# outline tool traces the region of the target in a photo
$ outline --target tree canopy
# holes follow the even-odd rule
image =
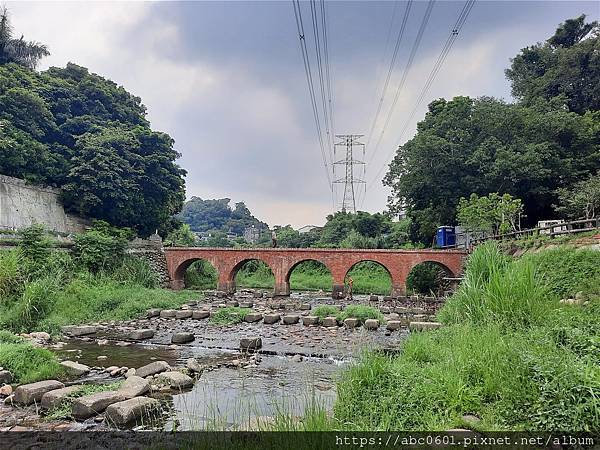
[[[13,32],[9,17],[8,10],[5,6],[0,6],[0,64],[16,63],[28,68],[34,69],[41,58],[50,54],[48,48],[43,44],[35,42],[26,41],[22,35],[19,39],[13,37]]]
[[[383,182],[393,190],[388,205],[392,212],[405,211],[412,220],[411,238],[426,242],[431,240],[437,226],[456,224],[456,208],[461,197],[469,198],[472,193],[482,196],[495,192],[507,193],[524,201],[524,226],[554,216],[553,205],[557,203],[559,190],[570,187],[578,181],[598,172],[600,168],[600,112],[597,104],[600,81],[598,77],[598,36],[596,23],[585,24],[582,17],[565,22],[547,42],[522,50],[507,73],[519,102],[512,104],[489,97],[478,98],[456,97],[451,100],[439,99],[431,102],[423,121],[417,124],[417,134],[398,149]],[[544,71],[538,73],[524,65],[530,51],[547,52]],[[576,66],[577,83],[568,77],[567,63],[576,53],[584,63]],[[553,83],[560,87],[556,94],[548,87]]]
[[[233,233],[241,235],[247,227],[256,226],[261,232],[269,229],[268,225],[254,217],[243,202],[235,203],[234,208],[230,207],[230,198],[204,200],[198,197],[193,197],[185,203],[181,212],[177,217],[183,222],[189,224],[192,231],[201,232],[216,231],[220,231],[224,233]]]
[[[130,227],[143,235],[169,228],[173,215],[180,211],[184,198],[184,172],[174,161],[181,155],[173,149],[174,140],[165,133],[153,131],[145,117],[146,111],[139,97],[135,97],[113,82],[91,73],[85,68],[70,63],[64,68],[54,68],[38,73],[16,63],[0,64],[0,173],[34,182],[62,187],[66,209],[86,217],[105,220],[116,226]]]

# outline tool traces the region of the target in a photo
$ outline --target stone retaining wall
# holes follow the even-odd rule
[[[127,253],[146,261],[149,265],[159,276],[160,285],[165,288],[169,287],[171,280],[169,276],[164,250],[162,244],[162,240],[159,235],[154,234],[146,240],[136,239],[130,243],[128,248]]]

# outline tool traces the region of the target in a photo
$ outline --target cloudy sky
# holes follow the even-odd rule
[[[252,1],[124,2],[8,2],[15,32],[48,45],[53,55],[43,60],[40,69],[74,62],[115,81],[143,99],[153,128],[169,133],[176,141],[176,148],[182,155],[179,164],[187,170],[187,196],[245,201],[253,214],[271,224],[320,225],[341,201],[341,191],[335,192],[335,204],[330,191],[315,128],[294,15],[292,1],[256,2]],[[384,210],[389,193],[380,182],[396,146],[411,137],[430,100],[440,97],[493,95],[511,101],[510,88],[502,73],[521,48],[546,39],[564,19],[586,13],[591,21],[600,15],[598,2],[558,1],[477,1],[439,74],[411,122],[407,120],[465,2],[436,1],[387,129],[383,126],[403,74],[428,3],[420,0],[413,3],[380,116],[371,140],[369,136],[393,49],[407,3],[387,1],[326,1],[327,26],[333,100],[334,134],[365,134],[368,190],[358,198],[360,209],[373,212]],[[309,2],[302,2],[301,9],[313,70],[316,64]]]

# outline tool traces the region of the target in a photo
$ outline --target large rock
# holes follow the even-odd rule
[[[259,337],[244,337],[240,339],[240,350],[243,351],[251,351],[260,349],[262,346],[262,339]]]
[[[199,363],[199,361],[195,358],[189,358],[186,362],[186,366],[189,370],[193,372],[200,373],[204,371],[206,367]]]
[[[403,323],[399,320],[391,320],[387,322],[387,327],[386,325],[387,330],[391,331],[395,331],[401,328],[402,324]]]
[[[337,321],[336,317],[330,316],[323,318],[322,323],[323,326],[328,327],[337,327]]]
[[[140,368],[136,369],[136,375],[143,378],[163,372],[170,369],[169,364],[165,361],[156,361],[151,363]]]
[[[157,308],[152,308],[154,309],[148,309],[146,312],[146,317],[148,318],[159,317],[160,315],[161,310]]]
[[[380,299],[379,298],[377,295],[370,295],[369,300],[371,302],[379,302]]]
[[[12,374],[7,370],[0,370],[0,384],[9,384],[12,382],[13,378]]]
[[[281,316],[278,314],[272,313],[274,314],[265,314],[263,318],[263,323],[266,324],[272,324],[280,322]]]
[[[66,370],[70,374],[76,376],[81,376],[86,374],[90,372],[90,367],[73,361],[63,361],[60,363]]]
[[[210,311],[206,310],[196,310],[192,311],[192,318],[195,319],[205,319],[210,317]]]
[[[254,306],[253,302],[245,301],[244,302],[240,302],[239,305],[240,308],[252,308]]]
[[[191,318],[192,316],[192,311],[190,310],[177,310],[175,316],[178,319],[182,319]]]
[[[65,387],[63,383],[55,380],[46,380],[17,387],[14,392],[14,402],[23,405],[29,405],[35,402],[39,403],[43,395],[47,392]]]
[[[300,304],[299,309],[299,310],[303,311],[307,311],[311,310],[311,304],[305,303],[304,304]]]
[[[310,316],[310,315],[302,318],[303,325],[307,326],[314,325],[318,325],[319,323],[319,317],[315,316]]]
[[[263,315],[259,313],[248,313],[244,318],[245,322],[252,323],[258,322],[259,321],[263,319]]]
[[[84,420],[101,413],[111,404],[127,400],[124,394],[118,391],[104,391],[81,397],[74,401],[72,407],[72,416],[77,420]]]
[[[355,328],[359,326],[360,324],[360,323],[359,319],[353,318],[348,318],[344,320],[344,325],[348,328]]]
[[[368,330],[374,330],[378,329],[380,324],[378,319],[366,319],[364,323],[364,328]]]
[[[191,342],[195,340],[194,334],[189,332],[177,332],[172,335],[171,342],[174,344],[182,344]]]
[[[60,405],[68,396],[77,392],[83,387],[79,385],[74,385],[58,389],[52,390],[45,393],[43,395],[41,398],[41,407],[46,410],[49,410]]]
[[[141,340],[153,338],[155,331],[151,329],[138,329],[140,330],[136,330],[132,331],[129,335],[129,338],[133,340]]]
[[[162,310],[160,313],[160,318],[175,318],[176,316],[176,311],[174,310],[170,310],[166,309],[168,310]]]
[[[442,327],[442,324],[437,322],[410,322],[409,325],[409,330],[414,331],[420,331],[436,329]]]
[[[283,323],[283,324],[287,325],[296,324],[299,322],[300,316],[295,314],[292,314],[288,315],[284,315],[282,319]]]
[[[129,424],[141,418],[150,416],[160,408],[160,403],[158,400],[146,397],[137,397],[109,405],[106,409],[105,417],[108,419],[109,423],[119,426]]]
[[[92,334],[96,333],[96,327],[94,326],[82,325],[84,326],[66,326],[62,327],[62,332],[76,337],[79,336],[83,336]]]
[[[147,380],[136,375],[128,377],[122,384],[119,388],[118,392],[124,395],[128,399],[140,396],[144,394],[150,390],[150,384]]]
[[[177,371],[167,371],[169,372],[164,372],[158,375],[158,382],[168,383],[172,389],[181,389],[189,387],[193,385],[193,379],[187,375]]]

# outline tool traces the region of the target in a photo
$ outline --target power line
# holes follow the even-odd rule
[[[412,4],[412,0],[409,0],[406,7],[400,29],[397,36],[395,45],[386,77],[378,104],[377,109],[370,128],[366,145],[369,146],[375,126],[378,120],[389,84],[394,67],[400,45],[406,26]],[[391,32],[393,24],[393,17],[390,25],[390,32]],[[396,10],[394,9],[393,16],[395,15]],[[388,39],[390,37],[388,32]],[[386,43],[386,50],[387,48],[387,41]]]
[[[463,7],[455,24],[430,73],[426,82],[421,91],[413,108],[400,133],[399,141],[401,140],[423,100],[424,100],[442,66],[454,43],[458,38],[459,34],[471,11],[475,3],[475,0],[467,0]],[[385,161],[369,183],[369,187],[380,175],[385,166]],[[393,155],[398,146],[395,146],[388,158]]]
[[[333,194],[333,189],[329,172],[325,148],[323,140],[319,114],[317,101],[314,89],[314,84],[308,50],[306,44],[305,34],[299,0],[292,0],[298,33],[300,42],[300,46],[303,60],[311,104],[320,148],[322,156],[323,164],[326,174],[328,185],[332,193],[332,200],[334,203]]]
[[[430,17],[436,0],[429,0],[428,4],[414,42],[401,79],[396,91],[393,101],[387,115],[386,120],[380,134],[374,150],[370,153],[370,157],[369,161],[372,161],[381,143],[386,130],[390,123],[397,103],[411,68]]]

